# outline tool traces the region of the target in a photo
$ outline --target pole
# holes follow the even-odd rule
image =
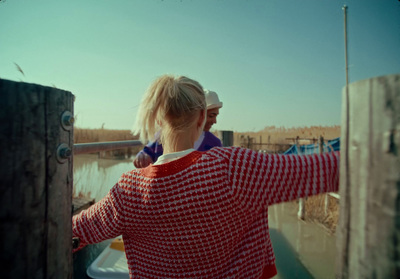
[[[337,274],[342,278],[349,278],[350,246],[348,244],[350,241],[350,233],[347,233],[346,228],[349,228],[352,221],[351,217],[350,210],[343,210],[351,205],[350,190],[350,174],[346,171],[344,175],[341,175],[342,178],[340,194],[343,198],[340,207],[341,217],[339,220],[339,230],[337,240],[338,254],[336,263],[337,267]],[[350,101],[349,93],[348,74],[347,44],[347,6],[343,5],[344,17],[344,26],[345,48],[345,60],[346,82],[343,99],[344,106],[342,102],[342,120],[346,119],[345,126],[350,118],[350,109],[348,105]],[[350,146],[350,133],[349,129],[345,129],[342,133],[341,139],[343,140],[344,147],[342,150],[341,169],[349,169],[350,160],[348,152],[346,152],[347,147]]]
[[[344,32],[345,50],[345,63],[346,81],[346,86],[347,86],[349,82],[348,77],[348,52],[347,35],[347,8],[348,8],[345,4],[342,9],[343,9],[344,13]]]

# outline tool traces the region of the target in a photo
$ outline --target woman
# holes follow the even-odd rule
[[[275,259],[268,231],[268,206],[274,204],[324,192],[338,191],[338,152],[304,156],[264,154],[238,147],[217,147],[205,152],[194,151],[193,145],[203,130],[206,114],[206,104],[203,89],[199,83],[186,77],[176,77],[164,75],[155,81],[145,95],[138,113],[137,124],[142,140],[147,141],[161,127],[160,140],[164,148],[164,153],[155,164],[123,174],[118,182],[102,200],[73,218],[73,236],[81,239],[79,249],[88,244],[95,243],[122,235],[130,272],[130,278],[271,278],[276,274]]]
[[[207,119],[204,126],[202,134],[200,136],[194,144],[194,149],[201,151],[206,151],[216,146],[222,147],[220,139],[210,132],[212,126],[217,123],[217,117],[219,114],[219,110],[223,104],[219,99],[217,93],[213,91],[205,90],[205,95],[207,107]],[[135,157],[133,163],[136,168],[141,168],[146,167],[150,164],[156,162],[159,157],[163,154],[163,149],[158,139],[159,133],[157,133],[156,140],[146,145]]]

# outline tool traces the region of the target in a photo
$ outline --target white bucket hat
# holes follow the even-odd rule
[[[208,110],[216,108],[221,108],[223,105],[222,101],[221,103],[216,92],[205,89],[204,91],[206,99],[207,108]]]

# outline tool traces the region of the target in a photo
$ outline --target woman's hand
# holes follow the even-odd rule
[[[153,162],[150,156],[144,152],[142,152],[142,151],[138,153],[133,161],[134,166],[137,168],[144,168],[151,164]]]

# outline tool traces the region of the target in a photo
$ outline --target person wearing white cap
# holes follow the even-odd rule
[[[217,146],[221,148],[222,144],[220,139],[210,132],[212,126],[217,123],[217,117],[219,114],[219,109],[222,108],[223,104],[220,100],[216,92],[205,89],[204,91],[206,99],[207,109],[207,116],[205,124],[202,133],[194,145],[194,149],[201,151],[206,151]],[[163,149],[161,144],[156,140],[147,144],[135,157],[133,163],[136,168],[142,168],[146,167],[152,163],[155,163],[159,157],[163,154]]]

